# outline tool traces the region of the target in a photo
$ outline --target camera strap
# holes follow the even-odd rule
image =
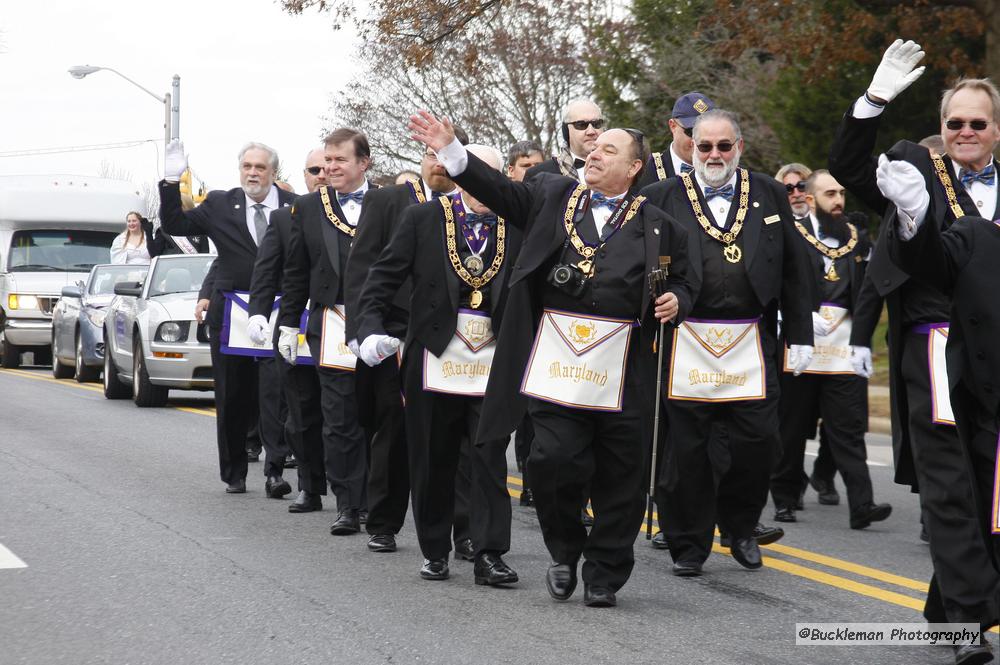
[[[608,221],[613,225],[614,231],[606,238],[596,244],[587,243],[579,235],[577,228],[590,206],[590,192],[585,185],[580,184],[570,194],[563,217],[564,229],[569,241],[577,252],[584,258],[575,265],[583,272],[585,277],[592,277],[594,258],[597,250],[601,247],[619,230],[633,218],[646,200],[644,196],[631,197],[628,193],[624,196]]]

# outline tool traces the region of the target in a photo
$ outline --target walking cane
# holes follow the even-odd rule
[[[663,340],[665,329],[665,322],[661,321],[656,339],[657,361],[656,396],[654,410],[654,424],[651,449],[651,459],[650,482],[647,500],[646,540],[652,539],[652,523],[653,501],[657,471],[657,444],[660,419],[662,378]],[[653,271],[648,275],[649,287],[654,303],[657,298],[665,293],[667,289],[667,280],[671,260],[669,256],[661,256],[659,260],[659,268]]]

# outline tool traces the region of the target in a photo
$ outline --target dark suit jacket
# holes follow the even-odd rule
[[[372,334],[386,334],[384,319],[389,309],[391,299],[406,278],[412,279],[413,289],[410,306],[410,321],[407,331],[406,348],[415,340],[435,355],[441,355],[454,335],[460,301],[460,280],[451,265],[447,252],[444,212],[440,201],[435,200],[405,209],[389,244],[371,268],[359,301],[360,316],[358,335],[359,342]],[[498,331],[502,323],[504,286],[512,266],[511,254],[520,244],[521,234],[510,222],[506,222],[505,258],[499,272],[488,284],[490,314],[494,331]]]
[[[174,235],[206,235],[214,242],[219,254],[213,266],[214,284],[207,319],[208,327],[218,329],[222,327],[225,303],[224,291],[249,289],[257,254],[257,247],[247,227],[246,216],[247,197],[241,188],[235,188],[228,191],[212,191],[201,204],[189,211],[182,211],[179,184],[160,181],[160,215],[162,228],[168,233]],[[291,205],[294,195],[278,189],[279,206]]]
[[[555,157],[546,160],[532,167],[525,172],[524,181],[527,181],[542,173],[547,173],[559,175],[563,175]]]
[[[260,315],[270,319],[275,298],[282,288],[282,279],[286,257],[290,248],[290,238],[292,222],[291,208],[279,208],[270,214],[269,226],[260,244],[251,282],[248,312],[249,316]],[[277,326],[274,331],[274,339],[277,340],[278,333]]]
[[[1000,414],[1000,355],[997,351],[997,341],[1000,337],[1000,272],[997,268],[997,258],[1000,254],[1000,224],[977,217],[962,217],[944,231],[936,224],[924,223],[915,237],[909,242],[900,241],[895,229],[891,232],[893,253],[914,276],[936,286],[953,297],[947,348],[947,362],[949,381],[952,393],[961,383],[989,414]]]
[[[346,225],[346,218],[337,200],[336,192],[330,186],[324,186],[314,192],[298,197],[291,211],[291,229],[289,237],[289,249],[286,256],[282,284],[284,291],[279,313],[279,325],[298,328],[307,300],[311,300],[313,308],[319,305],[331,308],[338,303],[345,266],[341,261],[341,246],[346,243],[349,249],[352,238],[335,227],[327,217],[321,198],[321,190],[325,188],[329,193],[331,207],[335,215]]]
[[[661,181],[657,172],[655,160],[657,153],[651,154],[645,165],[644,170],[637,184],[638,191],[646,186]],[[657,154],[661,160],[665,174],[665,179],[673,178],[676,174],[674,168],[669,145],[666,149]]]
[[[423,192],[423,183],[405,184],[370,189],[365,197],[345,275],[346,335],[348,340],[358,338],[359,299],[370,269],[389,243],[405,209],[420,202],[414,192]],[[393,336],[405,337],[411,289],[411,282],[406,278],[391,299],[392,305],[385,322]]]
[[[783,319],[783,333],[789,344],[813,345],[812,314],[819,306],[819,295],[815,288],[815,280],[804,242],[794,226],[794,219],[784,188],[771,177],[751,171],[750,178],[750,205],[743,229],[743,260],[750,283],[765,314],[765,325],[775,335],[777,310],[781,308]],[[703,279],[703,263],[700,238],[704,231],[695,219],[681,179],[676,177],[644,187],[641,193],[649,198],[650,202],[681,223],[687,229],[691,269],[689,277],[693,302],[697,303]],[[764,218],[779,214],[779,222],[765,224]],[[735,199],[729,213],[730,224],[738,207]],[[703,209],[708,209],[699,187],[698,194]]]
[[[470,154],[467,170],[452,179],[479,200],[523,230],[523,241],[518,259],[510,274],[508,298],[477,437],[478,442],[504,438],[521,423],[528,401],[519,391],[542,310],[541,302],[536,287],[550,258],[562,249],[566,236],[562,221],[567,198],[578,183],[568,177],[543,173],[523,183],[513,182]],[[691,307],[692,298],[687,279],[687,235],[677,222],[649,204],[643,206],[631,223],[642,225],[646,253],[642,259],[646,274],[657,268],[659,256],[672,256],[668,290],[676,294],[680,307],[676,322],[682,321]],[[655,395],[655,357],[653,351],[653,340],[658,329],[650,306],[651,298],[644,298],[639,318],[641,325],[639,347],[644,394]],[[651,432],[653,398],[643,401],[644,428]]]

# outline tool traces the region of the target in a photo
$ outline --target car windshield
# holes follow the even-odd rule
[[[152,297],[174,293],[197,292],[201,288],[202,282],[215,257],[210,255],[196,255],[180,257],[170,257],[158,260],[152,272],[148,297]]]
[[[121,265],[98,266],[92,273],[87,294],[92,295],[114,295],[114,285],[123,282],[144,282],[149,266]]]
[[[110,247],[117,233],[111,232],[76,230],[20,230],[13,233],[7,265],[10,272],[42,271],[47,272],[89,272],[94,265],[106,263],[110,260]]]

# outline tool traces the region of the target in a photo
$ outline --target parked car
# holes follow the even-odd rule
[[[109,306],[104,322],[104,394],[109,399],[123,399],[131,395],[138,407],[165,406],[170,389],[209,390],[213,389],[212,368],[207,327],[194,321],[194,311],[202,282],[215,257],[207,254],[157,256],[152,261],[142,282],[120,282],[113,287],[116,296]]]
[[[106,264],[95,266],[87,277],[73,285],[63,287],[58,301],[52,312],[52,326],[53,374],[57,379],[73,377],[79,382],[95,381],[99,379],[104,360],[103,324],[107,309],[114,297],[114,285],[121,282],[142,282],[145,278],[148,266]]]

